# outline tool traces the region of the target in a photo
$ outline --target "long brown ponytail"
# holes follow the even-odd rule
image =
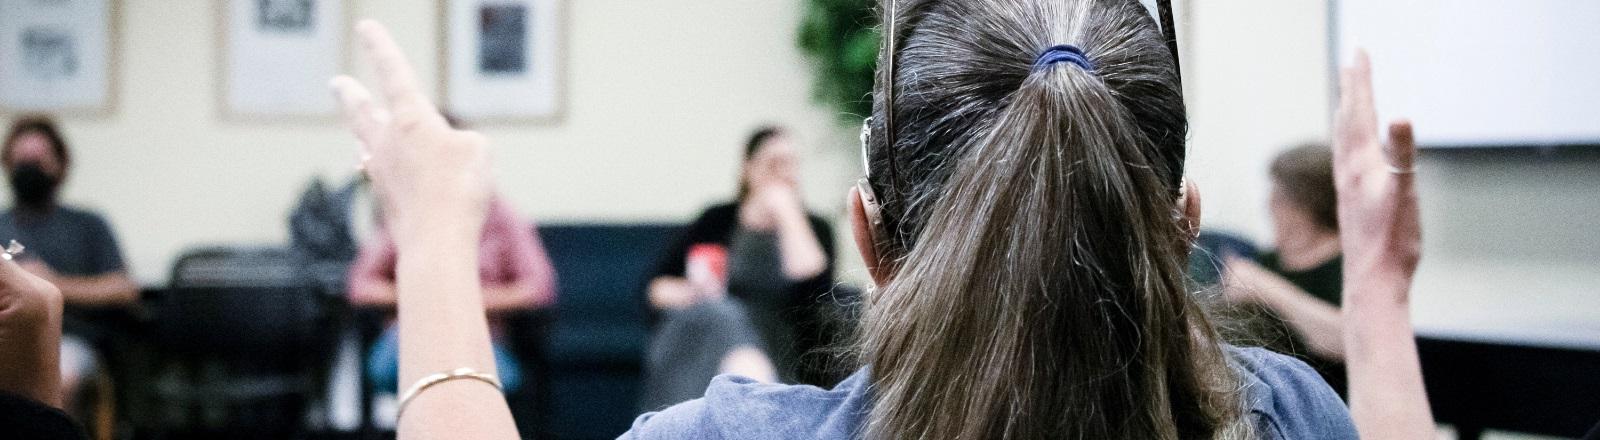
[[[1186,439],[1243,436],[1236,382],[1213,330],[1185,289],[1186,237],[1177,208],[1186,124],[1174,66],[1149,17],[1133,1],[1005,0],[900,0],[903,49],[897,56],[895,109],[879,107],[876,116],[892,111],[897,122],[894,144],[873,145],[870,161],[875,170],[894,166],[898,176],[874,175],[873,185],[884,205],[886,248],[895,258],[895,280],[869,299],[860,330],[861,349],[871,369],[875,402],[865,433],[868,439]],[[1042,50],[1061,43],[1080,47],[1095,66],[1032,63]]]

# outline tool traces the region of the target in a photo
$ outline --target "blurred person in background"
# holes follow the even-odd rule
[[[1303,357],[1342,397],[1346,393],[1341,319],[1342,263],[1332,150],[1325,144],[1307,144],[1279,153],[1270,166],[1271,189],[1269,199],[1269,210],[1274,228],[1273,249],[1254,260],[1236,257],[1228,257],[1223,287],[1226,297],[1234,303],[1265,308],[1267,346],[1277,351]]]
[[[556,299],[555,272],[535,231],[535,224],[518,216],[504,198],[496,194],[491,197],[479,242],[478,273],[483,292],[483,307],[489,315],[493,334],[493,353],[507,393],[520,389],[522,368],[505,337],[503,317],[508,314],[552,307]],[[348,287],[350,303],[358,307],[392,310],[397,304],[396,273],[399,253],[381,208],[375,217],[380,224],[375,236],[361,250],[351,268]],[[398,356],[398,329],[392,322],[369,350],[366,368],[368,377],[379,391],[396,392],[399,377]],[[439,114],[449,126],[459,129],[465,126],[462,120],[447,110]]]
[[[765,126],[751,135],[745,146],[737,200],[707,208],[662,259],[647,289],[647,300],[656,324],[646,362],[645,409],[652,409],[699,396],[715,374],[737,372],[759,378],[789,382],[802,378],[818,380],[802,370],[800,358],[820,346],[823,317],[817,302],[833,285],[833,230],[826,220],[807,211],[800,193],[799,164],[793,138],[782,128]]]
[[[483,307],[489,315],[494,337],[493,352],[506,392],[515,392],[522,383],[521,366],[503,338],[501,317],[509,313],[539,309],[552,306],[555,300],[555,273],[531,223],[518,217],[502,197],[494,196],[491,201],[478,246],[478,273],[482,289]],[[383,224],[368,244],[363,247],[351,269],[348,290],[350,303],[358,307],[392,309],[397,306],[396,269],[400,252],[390,233],[388,224]],[[397,327],[391,323],[370,349],[366,367],[367,375],[379,391],[397,392],[399,374],[398,359],[399,336]]]
[[[108,223],[97,213],[60,203],[59,195],[71,168],[72,156],[64,137],[54,121],[44,116],[31,116],[15,120],[0,148],[0,165],[6,170],[13,196],[13,206],[0,214],[0,242],[17,240],[28,248],[18,261],[23,268],[58,287],[65,302],[64,334],[61,338],[60,369],[65,408],[73,409],[75,396],[87,378],[95,374],[100,362],[96,348],[108,331],[98,321],[96,312],[131,306],[138,301],[139,287],[128,274],[118,243]]]

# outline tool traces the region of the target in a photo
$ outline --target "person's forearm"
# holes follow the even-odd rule
[[[374,280],[362,280],[353,284],[351,300],[355,305],[370,307],[394,307],[398,300],[396,285],[393,281],[372,279]]]
[[[650,306],[655,310],[672,310],[684,308],[693,304],[695,300],[693,290],[686,278],[670,276],[660,276],[651,281],[647,293]]]
[[[63,396],[60,391],[59,348],[61,333],[62,298],[59,293],[44,289],[40,291],[12,288],[0,288],[0,391],[30,398],[54,407],[62,407]],[[24,270],[10,262],[0,262],[0,277],[4,277],[6,286],[26,285]]]
[[[795,281],[801,281],[817,276],[827,269],[828,259],[810,224],[809,220],[803,208],[780,214],[778,218],[778,227],[777,231],[782,270],[786,278]]]
[[[423,238],[399,243],[400,255],[397,266],[398,308],[400,331],[400,388],[405,389],[424,376],[464,368],[471,368],[483,373],[496,374],[477,271],[477,234],[451,234],[472,228],[446,226],[418,228],[428,233],[411,235]],[[517,438],[513,421],[499,390],[474,380],[452,380],[432,387],[412,399],[399,423],[399,434],[402,439],[467,438]]]
[[[57,276],[50,281],[59,288],[66,303],[76,306],[95,307],[104,307],[132,305],[138,301],[139,293],[139,286],[124,272],[92,276]]]
[[[1314,297],[1292,285],[1264,287],[1260,295],[1262,303],[1282,317],[1292,330],[1308,343],[1310,349],[1314,354],[1327,359],[1344,360],[1343,317],[1339,308]]]
[[[484,287],[484,307],[487,312],[495,313],[534,309],[542,305],[534,294],[532,286],[525,282],[504,285]]]
[[[1431,412],[1427,399],[1407,304],[1381,301],[1363,302],[1360,298],[1406,298],[1404,291],[1409,289],[1409,281],[1392,281],[1374,280],[1357,285],[1348,284],[1346,298],[1351,298],[1350,289],[1364,289],[1366,294],[1346,302],[1343,311],[1347,319],[1361,324],[1348,327],[1344,337],[1346,362],[1350,385],[1350,406],[1352,415],[1363,439],[1407,439],[1430,438],[1434,435]]]

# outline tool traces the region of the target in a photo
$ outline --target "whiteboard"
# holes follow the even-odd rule
[[[1407,116],[1415,122],[1419,145],[1426,147],[1543,147],[1600,144],[1600,33],[1595,27],[1600,21],[1600,0],[1335,0],[1331,6],[1334,66],[1348,63],[1356,47],[1365,48],[1372,56],[1374,89],[1381,121]]]

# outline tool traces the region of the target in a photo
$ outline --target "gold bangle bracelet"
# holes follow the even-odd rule
[[[423,391],[436,385],[458,379],[468,379],[483,382],[492,386],[498,391],[502,391],[503,387],[500,381],[496,376],[480,372],[471,368],[459,368],[454,370],[428,375],[418,380],[401,395],[396,416],[397,422],[405,411],[409,403]]]

